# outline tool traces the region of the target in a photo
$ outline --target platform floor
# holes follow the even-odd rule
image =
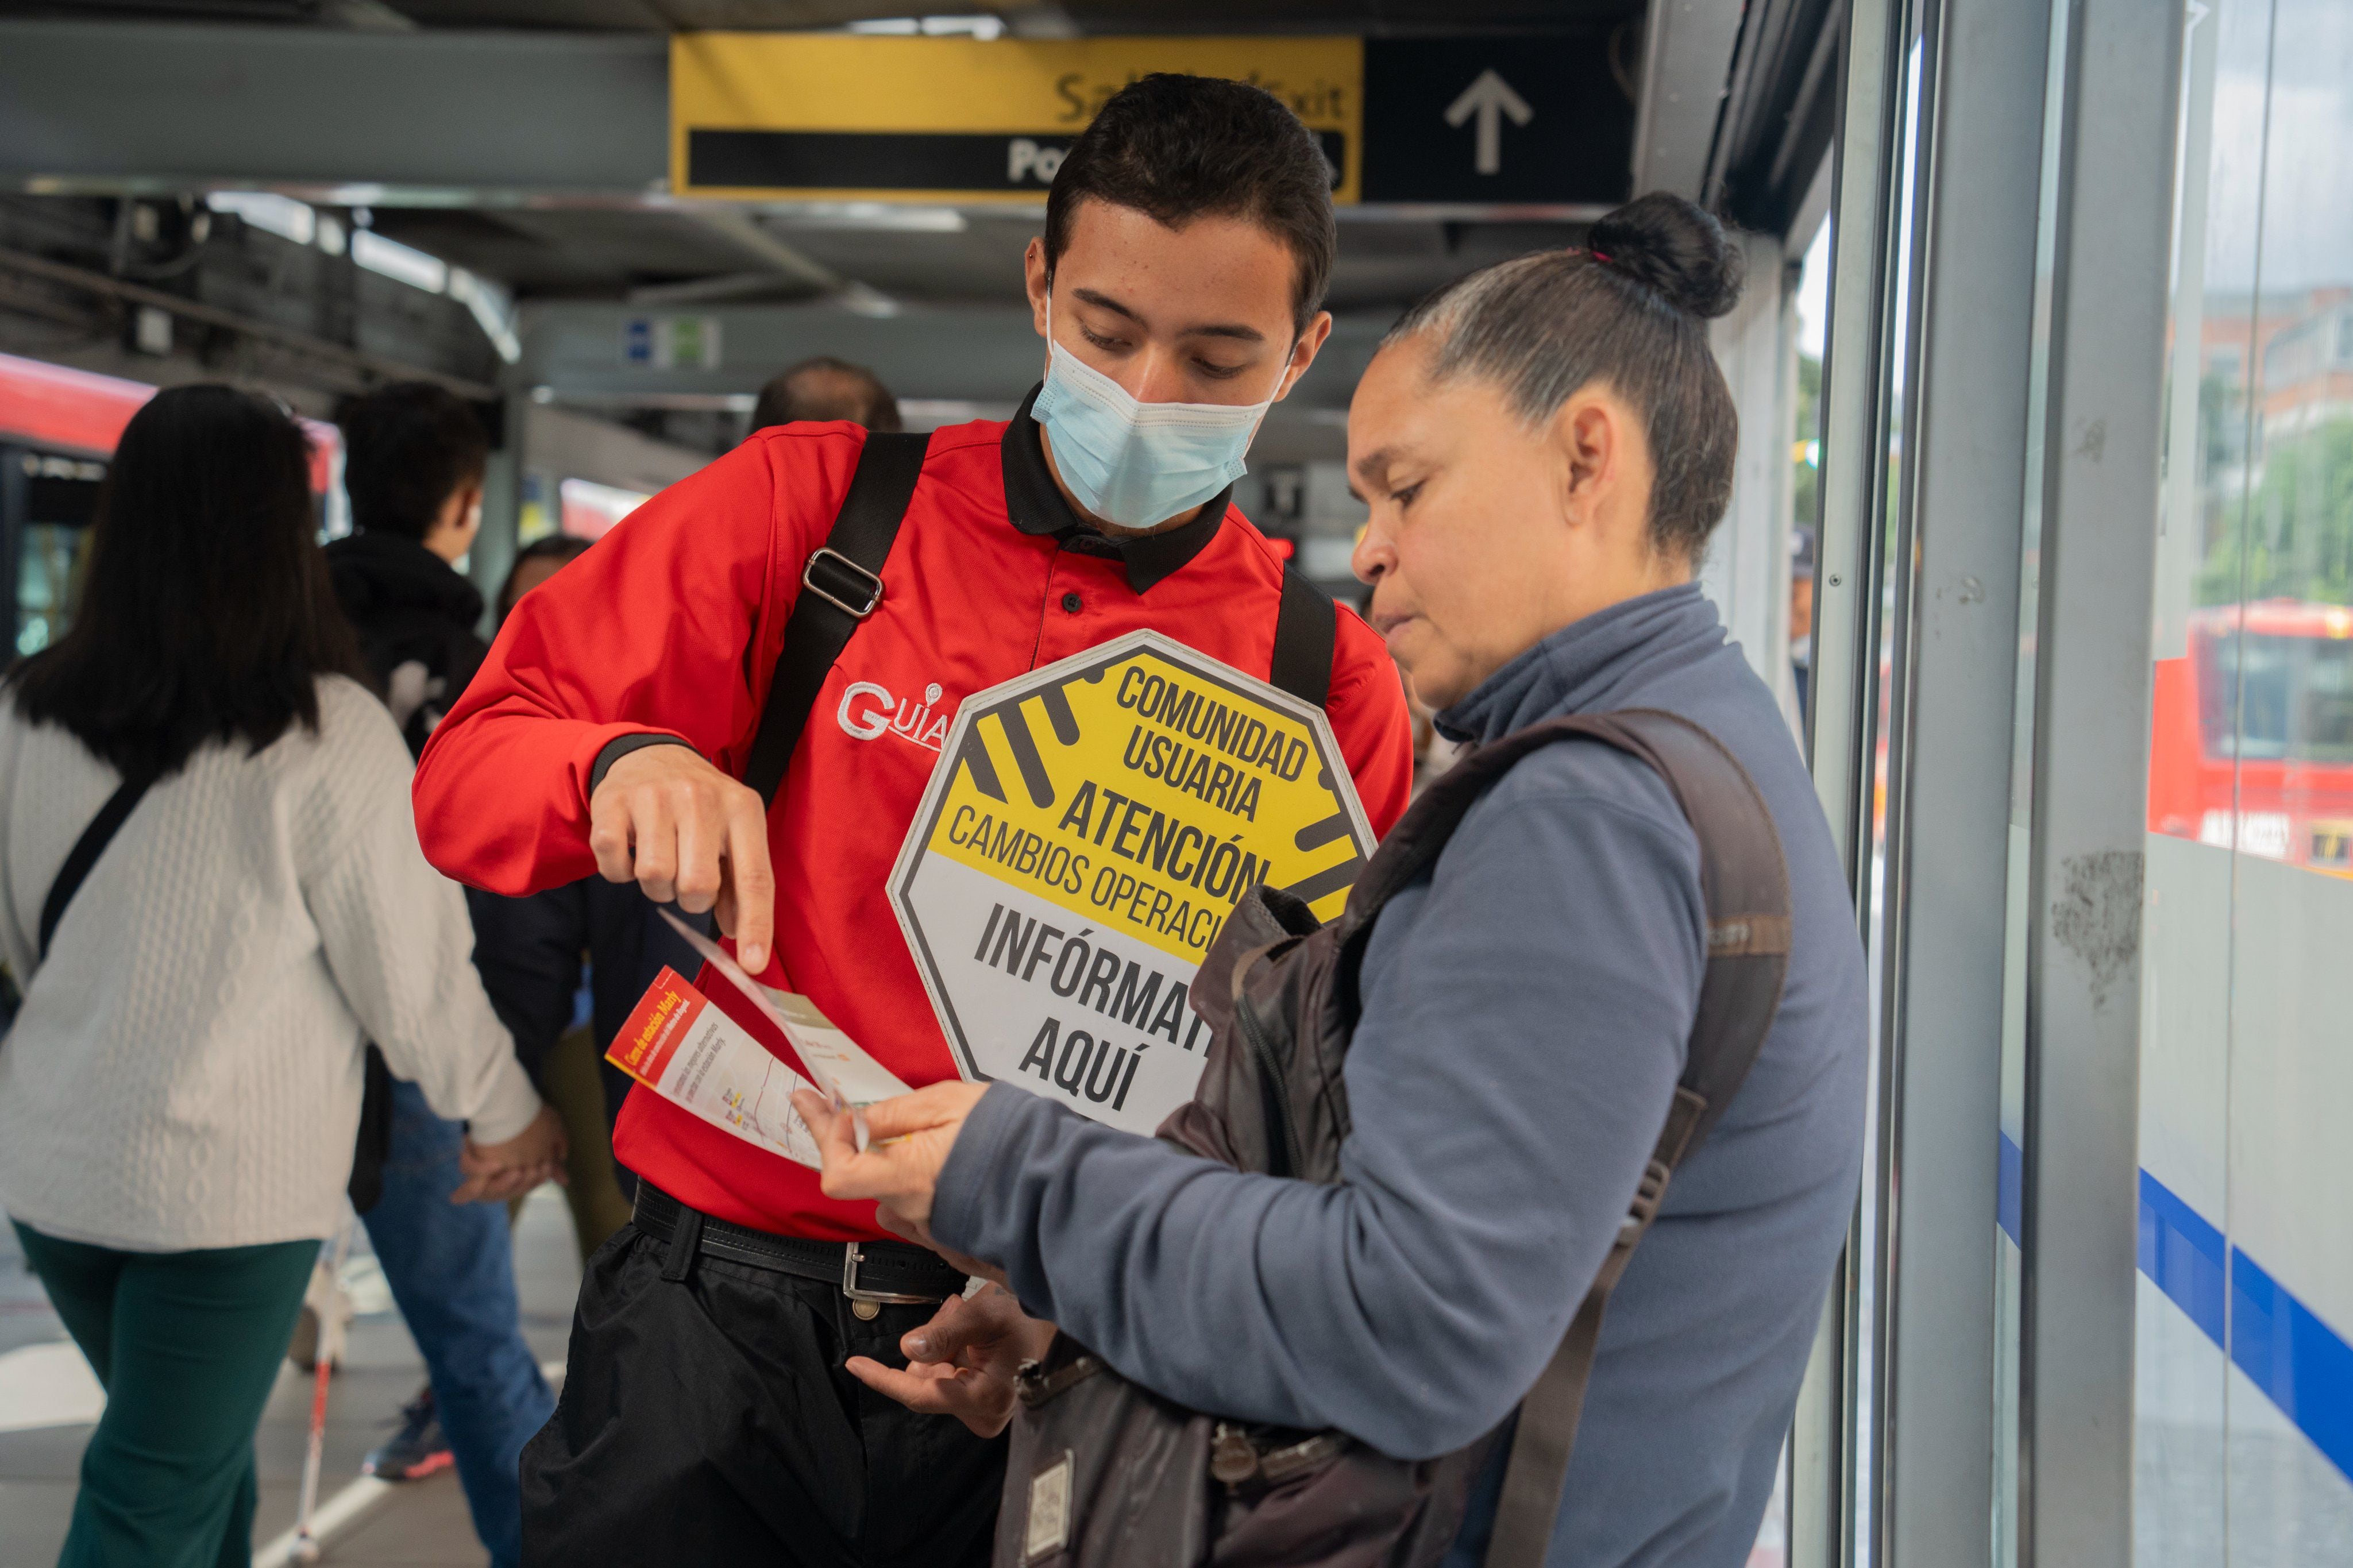
[[[385,1309],[355,1319],[343,1372],[335,1378],[330,1398],[321,1500],[349,1516],[325,1541],[329,1563],[409,1568],[480,1568],[487,1556],[475,1540],[454,1472],[388,1488],[359,1476],[360,1460],[396,1423],[399,1407],[423,1383],[422,1364],[397,1312]],[[95,1416],[95,1385],[18,1251],[12,1228],[0,1224],[0,1568],[51,1568],[68,1525],[79,1460]],[[580,1271],[572,1226],[560,1190],[547,1186],[527,1202],[516,1227],[518,1278],[526,1338],[552,1373],[560,1369]],[[282,1368],[256,1442],[261,1484],[255,1546],[266,1549],[292,1527],[298,1501],[310,1406],[311,1375],[290,1365]]]
[[[482,1568],[488,1559],[475,1539],[454,1473],[388,1488],[360,1477],[360,1460],[396,1424],[400,1405],[423,1383],[422,1364],[398,1313],[385,1309],[354,1320],[346,1360],[331,1393],[321,1496],[322,1511],[344,1520],[326,1535],[323,1562],[357,1568]],[[16,1249],[13,1230],[0,1224],[0,1568],[51,1568],[68,1525],[79,1459],[95,1417],[95,1384]],[[533,1195],[516,1226],[518,1277],[526,1336],[554,1381],[559,1374],[580,1274],[573,1229],[560,1191],[549,1186]],[[256,1568],[280,1568],[297,1507],[311,1394],[310,1375],[289,1365],[281,1370],[257,1439],[261,1490],[256,1533]],[[1782,1505],[1778,1491],[1746,1568],[1783,1568]]]

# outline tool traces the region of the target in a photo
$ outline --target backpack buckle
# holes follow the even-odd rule
[[[802,577],[803,587],[859,621],[868,617],[882,600],[884,590],[881,579],[839,551],[825,545],[808,556]],[[817,580],[817,570],[820,562],[828,559],[855,580],[847,589],[850,592],[864,591],[864,604],[854,604]]]
[[[1629,1247],[1639,1240],[1655,1215],[1672,1173],[1666,1163],[1654,1155],[1648,1163],[1619,1231],[1616,1245]]]

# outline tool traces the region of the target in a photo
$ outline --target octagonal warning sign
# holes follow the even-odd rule
[[[1242,894],[1261,881],[1293,892],[1325,921],[1336,915],[1375,842],[1323,711],[1163,636],[1141,630],[976,694],[964,702],[892,873],[889,892],[944,1028],[967,1078],[1008,1079],[1108,1124],[1146,1133],[1196,1089],[1208,1032],[1186,1004],[1198,966]]]

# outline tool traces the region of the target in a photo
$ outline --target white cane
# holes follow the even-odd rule
[[[323,1456],[324,1426],[332,1363],[332,1336],[322,1312],[314,1360],[314,1386],[297,1523],[290,1554],[292,1561],[307,1563],[319,1562],[322,1552],[311,1527]],[[353,1215],[347,1210],[336,1236],[332,1255],[331,1275],[339,1281],[350,1241]]]

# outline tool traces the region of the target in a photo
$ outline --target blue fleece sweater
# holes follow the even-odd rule
[[[1136,1381],[1197,1408],[1305,1427],[1335,1426],[1396,1456],[1431,1456],[1467,1443],[1505,1418],[1549,1358],[1611,1243],[1681,1073],[1705,958],[1696,840],[1663,783],[1642,763],[1602,744],[1570,742],[1524,759],[1468,815],[1430,878],[1387,906],[1365,953],[1364,1011],[1345,1070],[1355,1123],[1337,1186],[1235,1173],[1150,1140],[1103,1128],[1004,1083],[989,1089],[965,1127],[941,1177],[933,1224],[945,1244],[1002,1264],[1028,1310],[1058,1322]],[[1666,708],[1707,727],[1746,765],[1774,814],[1790,870],[1795,938],[1782,1007],[1756,1067],[1708,1141],[1686,1161],[1609,1307],[1549,1563],[1733,1566],[1744,1561],[1763,1510],[1833,1260],[1856,1194],[1864,1119],[1865,984],[1852,908],[1807,773],[1782,716],[1697,588],[1684,585],[1616,605],[1538,643],[1440,719],[1448,731],[1484,742],[1557,713]],[[1479,1561],[1500,1468],[1490,1468],[1457,1556]]]

